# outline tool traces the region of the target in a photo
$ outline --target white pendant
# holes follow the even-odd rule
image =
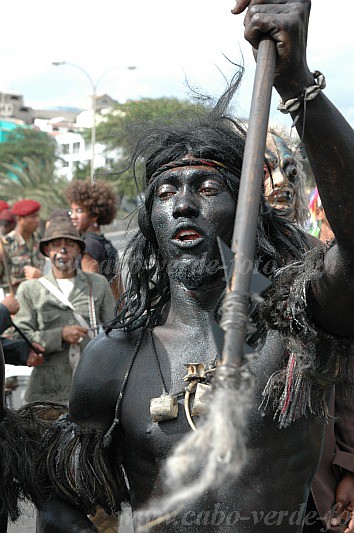
[[[198,416],[207,412],[210,394],[213,387],[209,384],[198,383],[196,387],[195,395],[191,415],[194,416]]]
[[[160,422],[178,417],[178,405],[176,396],[171,396],[164,392],[160,397],[156,398],[152,398],[150,401],[150,412],[151,418],[153,422]]]

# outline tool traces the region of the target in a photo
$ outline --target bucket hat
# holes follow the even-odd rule
[[[54,219],[46,229],[42,239],[40,241],[39,246],[40,250],[43,255],[47,255],[44,250],[45,245],[54,239],[63,238],[71,239],[77,242],[80,247],[82,253],[85,248],[85,244],[84,240],[80,236],[78,230],[74,227],[71,221],[66,218],[62,217],[62,218],[59,217]]]

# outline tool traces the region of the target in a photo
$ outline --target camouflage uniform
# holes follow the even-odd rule
[[[24,267],[28,265],[38,268],[42,271],[45,261],[44,257],[39,250],[39,244],[40,238],[38,234],[34,233],[32,236],[32,249],[19,233],[13,230],[4,237],[2,239],[4,249],[9,267],[12,286],[16,289],[21,282],[25,280]],[[5,274],[3,265],[1,262],[0,269],[1,283],[3,287],[8,287],[8,281]]]

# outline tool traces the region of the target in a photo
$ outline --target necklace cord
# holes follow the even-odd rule
[[[159,374],[161,381],[163,389],[163,393],[166,394],[167,394],[167,389],[166,385],[162,371],[159,358],[158,357],[155,341],[153,335],[152,329],[149,329],[149,331],[153,347],[154,351],[155,358],[158,366]]]
[[[118,396],[115,408],[115,413],[113,422],[111,426],[104,436],[103,442],[103,446],[105,447],[109,446],[112,440],[112,436],[113,432],[116,427],[120,422],[120,415],[121,405],[123,397],[128,381],[129,376],[138,352],[141,346],[145,332],[144,328],[141,333],[140,337],[135,346],[134,352],[129,365],[124,376],[123,382]]]

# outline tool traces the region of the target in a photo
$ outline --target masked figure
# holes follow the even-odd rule
[[[270,206],[281,211],[288,219],[297,223],[302,227],[304,226],[308,217],[308,213],[305,188],[305,176],[299,156],[292,150],[287,142],[276,133],[269,131],[267,135],[265,160],[264,169],[264,195],[267,202]]]

